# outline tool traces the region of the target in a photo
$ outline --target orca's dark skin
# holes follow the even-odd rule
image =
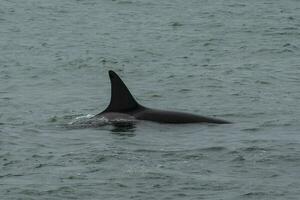
[[[179,112],[161,110],[148,108],[139,104],[136,101],[124,83],[120,78],[115,72],[110,70],[109,75],[111,83],[111,98],[109,106],[102,112],[96,115],[95,117],[105,117],[110,120],[117,119],[141,120],[145,120],[150,121],[161,123],[172,123],[176,124],[185,123],[206,123],[225,124],[229,124],[230,122],[224,120],[207,117],[202,116],[194,114]]]

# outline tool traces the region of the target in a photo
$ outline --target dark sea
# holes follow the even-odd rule
[[[0,0],[0,200],[62,200],[66,199],[93,200],[150,200],[154,199],[163,200],[249,200],[300,200],[300,0],[166,0],[162,1],[144,0]],[[110,99],[110,86],[108,70],[115,70],[124,81],[138,101],[147,107],[188,112],[232,121],[233,124],[219,125],[199,124],[171,125],[140,121],[132,127],[120,127],[109,124],[98,126],[89,126],[88,119],[106,108]]]

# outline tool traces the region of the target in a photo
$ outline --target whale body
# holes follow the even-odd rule
[[[229,124],[230,122],[220,119],[212,118],[189,113],[163,110],[149,108],[142,105],[137,102],[130,92],[127,87],[118,75],[114,71],[110,70],[109,74],[111,85],[111,96],[110,103],[106,109],[94,117],[103,117],[109,120],[121,119],[128,120],[143,120],[161,123],[173,123],[177,124],[186,123],[206,123],[225,124]]]

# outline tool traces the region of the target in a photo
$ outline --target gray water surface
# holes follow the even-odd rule
[[[176,0],[155,1],[145,0],[59,0],[47,1],[25,0],[0,0],[0,199],[186,199],[299,199],[300,193],[300,44],[300,4],[298,0],[256,0],[252,1],[222,0],[211,1],[205,0],[180,1]],[[69,125],[79,117],[97,114],[108,105],[110,97],[108,70],[115,70],[123,79],[139,102],[149,107],[182,111],[226,119],[235,123],[228,125],[165,125],[148,122],[140,122],[130,127],[116,127],[109,125],[94,127]]]

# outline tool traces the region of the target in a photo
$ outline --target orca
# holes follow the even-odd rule
[[[223,124],[227,124],[232,123],[221,119],[212,118],[189,113],[161,110],[156,109],[148,108],[138,103],[132,95],[127,87],[118,75],[113,71],[109,69],[109,74],[111,85],[111,97],[110,102],[107,108],[103,111],[94,117],[103,117],[109,120],[113,120],[117,119],[126,120],[130,121],[143,120],[161,123],[171,123],[175,124],[192,123],[208,123]]]

